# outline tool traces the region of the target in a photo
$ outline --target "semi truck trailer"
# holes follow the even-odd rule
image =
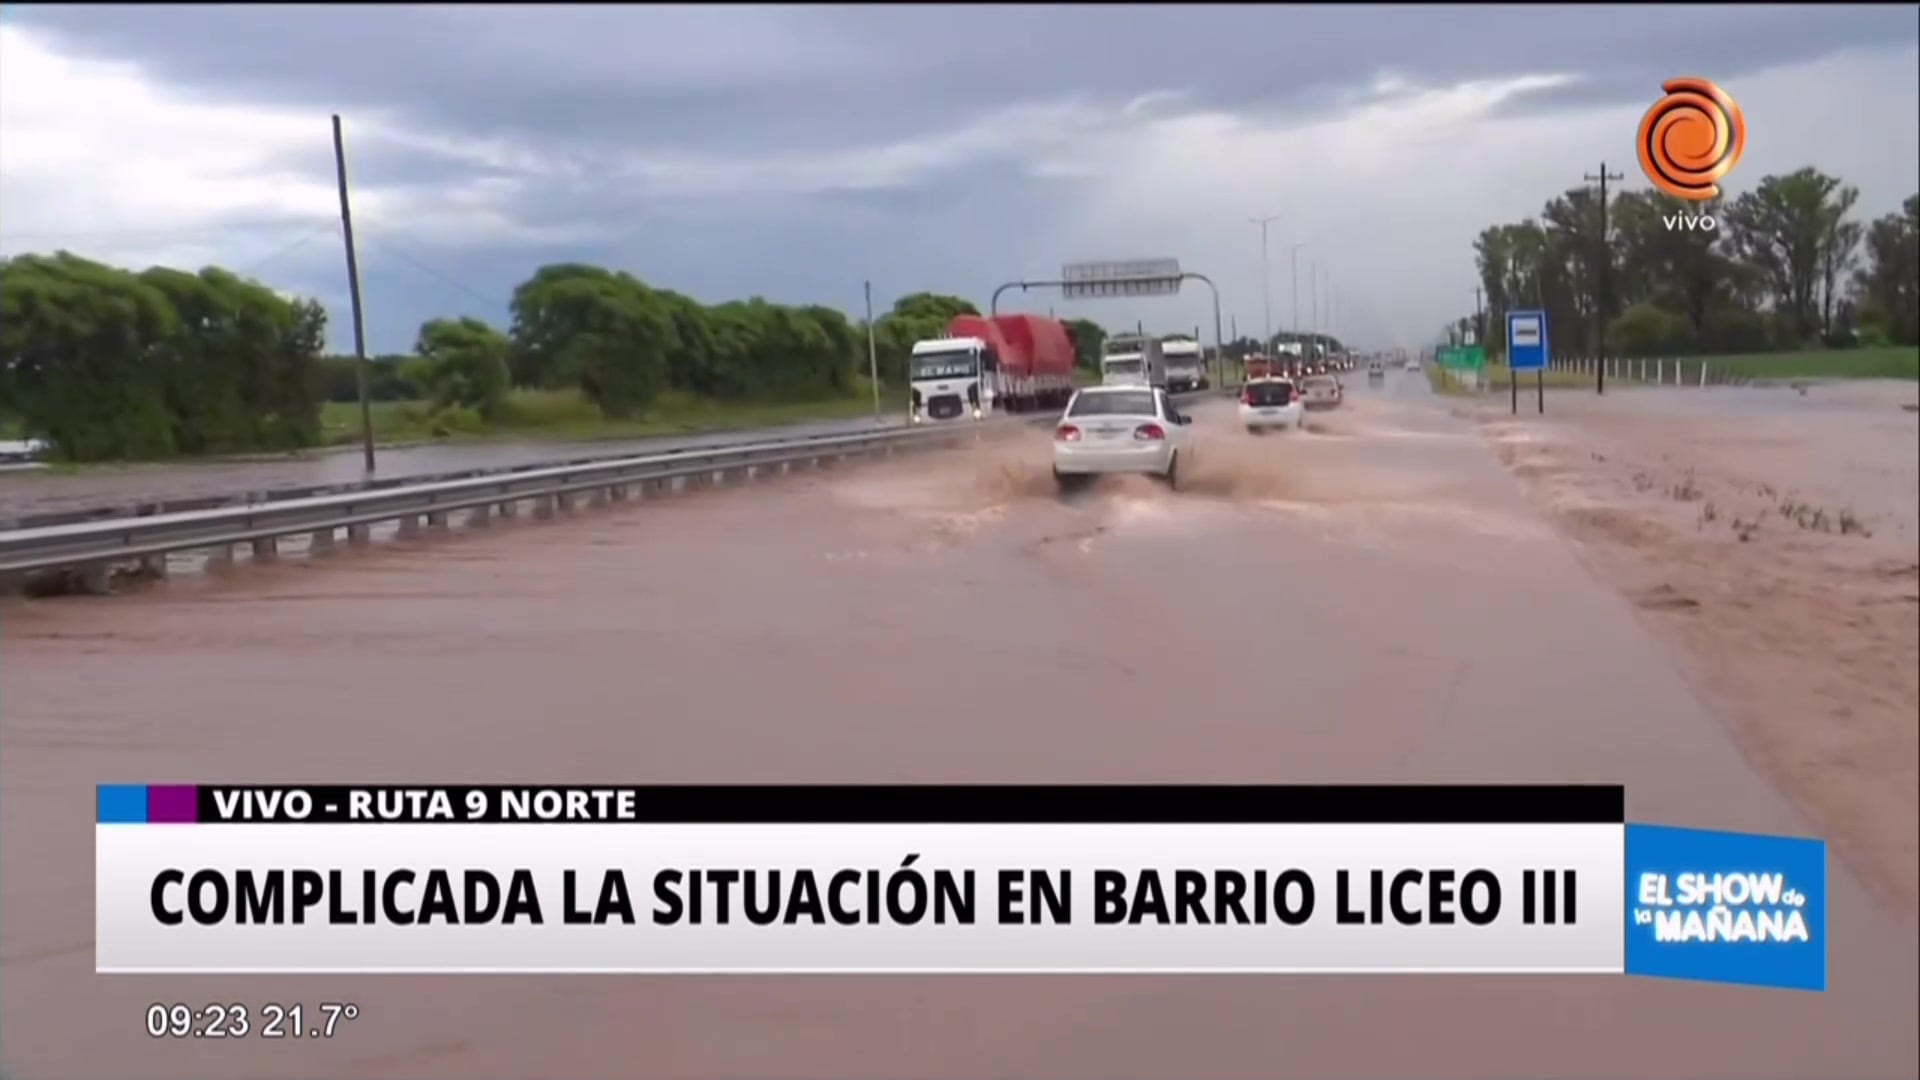
[[[1103,344],[1101,364],[1102,385],[1148,386],[1165,389],[1167,385],[1167,365],[1159,338],[1134,334],[1110,337]]]
[[[1188,392],[1207,389],[1208,383],[1201,346],[1196,339],[1179,336],[1163,339],[1161,347],[1166,367],[1166,387],[1169,392]]]
[[[909,357],[910,418],[913,423],[981,419],[999,412],[1022,412],[1034,409],[1062,407],[1071,396],[1075,349],[1071,333],[1064,323],[1041,315],[1014,314],[997,316],[959,315],[949,322],[943,337],[916,342]]]

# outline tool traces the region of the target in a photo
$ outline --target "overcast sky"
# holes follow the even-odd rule
[[[863,279],[872,280],[876,311],[903,293],[932,289],[985,301],[1004,280],[1057,277],[1064,261],[1170,255],[1219,284],[1225,316],[1257,334],[1265,321],[1260,229],[1248,219],[1268,215],[1273,325],[1293,323],[1296,243],[1300,323],[1309,323],[1316,291],[1336,332],[1363,345],[1415,344],[1473,305],[1472,239],[1485,224],[1524,218],[1605,161],[1643,188],[1632,145],[1639,118],[1669,77],[1704,75],[1737,97],[1749,125],[1746,156],[1727,186],[1736,193],[1766,174],[1814,164],[1860,187],[1862,216],[1880,215],[1920,187],[1920,17],[1913,6],[1272,7],[1183,4],[1160,7],[801,7],[11,6],[0,10],[0,254],[63,248],[119,265],[224,265],[329,305],[334,348],[352,347],[328,114],[344,116],[371,350],[404,351],[424,318],[470,313],[505,326],[507,296],[543,262],[597,262],[712,302],[753,295],[861,312]],[[1068,304],[1049,291],[1010,295],[1002,307],[1212,333],[1209,294],[1194,283],[1179,298]]]

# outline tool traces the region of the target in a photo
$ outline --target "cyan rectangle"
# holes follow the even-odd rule
[[[117,785],[103,784],[97,786],[97,824],[119,824],[146,823],[148,810],[146,785]]]
[[[1632,824],[1626,826],[1626,970],[1627,974],[1824,992],[1827,978],[1827,883],[1825,843],[1811,839]]]

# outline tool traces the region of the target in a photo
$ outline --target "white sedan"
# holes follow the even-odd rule
[[[1304,422],[1303,404],[1295,385],[1291,380],[1283,378],[1264,378],[1250,381],[1243,387],[1240,399],[1239,412],[1242,423],[1250,433],[1258,433],[1269,428],[1300,428]]]
[[[1301,395],[1307,408],[1312,409],[1328,409],[1338,407],[1342,402],[1345,390],[1335,376],[1327,375],[1312,375],[1301,381]]]
[[[1057,424],[1053,446],[1053,472],[1060,489],[1067,490],[1096,475],[1119,473],[1150,474],[1161,478],[1171,487],[1177,487],[1179,464],[1192,459],[1191,417],[1181,415],[1164,389],[1144,387],[1102,386],[1079,389]]]

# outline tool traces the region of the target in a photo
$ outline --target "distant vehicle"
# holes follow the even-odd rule
[[[1249,433],[1257,434],[1270,428],[1301,428],[1304,422],[1303,405],[1296,386],[1291,379],[1279,378],[1266,378],[1249,382],[1242,390],[1239,407],[1241,421]]]
[[[1070,402],[1056,428],[1053,446],[1053,473],[1060,490],[1069,490],[1093,476],[1104,474],[1147,474],[1159,477],[1171,488],[1177,488],[1180,464],[1193,460],[1192,419],[1180,413],[1164,388],[1137,386],[1103,386],[1082,388]]]
[[[1369,363],[1368,378],[1370,383],[1383,383],[1386,375],[1386,368],[1383,360],[1376,358]]]
[[[1321,374],[1309,376],[1301,382],[1300,387],[1304,406],[1309,409],[1326,409],[1338,407],[1342,403],[1344,390],[1338,380],[1330,375]]]
[[[1251,381],[1271,377],[1276,374],[1276,364],[1274,359],[1262,354],[1250,354],[1242,359],[1243,375],[1244,381]]]
[[[971,418],[978,420],[997,412],[1018,412],[1059,407],[1073,393],[1072,374],[1075,352],[1071,334],[1064,323],[1043,316],[1015,314],[992,317],[960,314],[949,323],[945,337],[916,342],[910,354],[910,420],[915,423]]]
[[[1170,392],[1179,393],[1207,389],[1209,384],[1206,373],[1202,350],[1198,341],[1183,337],[1165,338],[1161,343],[1161,349],[1166,365],[1166,387]]]
[[[1405,364],[1405,370],[1409,372],[1418,372],[1422,370],[1422,365],[1417,357],[1408,358]]]
[[[45,441],[37,439],[25,439],[23,440],[0,440],[0,463],[21,463],[35,461],[44,456],[49,448]]]
[[[1140,386],[1164,389],[1167,385],[1167,365],[1159,339],[1142,335],[1120,335],[1107,339],[1103,346],[1101,365],[1102,386]]]

